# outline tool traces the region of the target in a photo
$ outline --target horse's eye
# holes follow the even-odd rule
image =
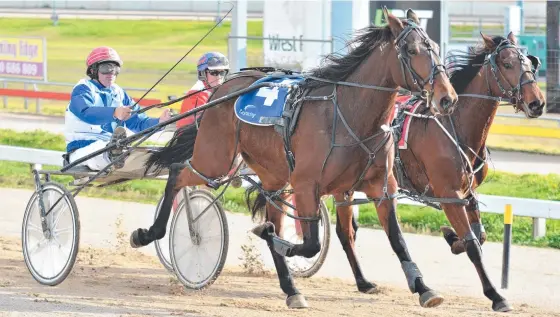
[[[504,65],[506,69],[512,69],[513,67],[514,66],[510,63],[505,63]]]
[[[409,55],[416,55],[416,53],[417,53],[415,49],[408,49],[408,51],[407,51]]]

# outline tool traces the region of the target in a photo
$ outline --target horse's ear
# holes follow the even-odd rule
[[[409,8],[406,13],[407,19],[409,19],[413,21],[415,23],[419,25],[420,25],[420,22],[418,16],[416,14],[413,10]]]
[[[386,6],[383,6],[382,9],[383,14],[384,18],[384,19],[387,23],[389,20],[388,15],[389,17],[389,13],[388,10]]]
[[[517,45],[518,44],[517,37],[513,34],[514,33],[510,31],[510,32],[507,37],[507,38],[513,45]]]
[[[401,33],[404,28],[404,27],[401,21],[396,17],[388,12],[387,6],[383,6],[383,11],[385,19],[387,22],[395,38]]]
[[[489,51],[491,52],[495,50],[496,46],[492,38],[486,35],[481,32],[480,33],[484,41],[485,46],[487,51]]]

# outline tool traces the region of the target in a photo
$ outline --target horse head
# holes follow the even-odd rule
[[[456,92],[450,82],[439,55],[439,47],[427,34],[420,26],[419,19],[412,9],[407,9],[407,19],[402,21],[388,12],[387,8],[384,6],[383,11],[389,27],[395,39],[394,43],[400,67],[393,67],[392,72],[393,77],[396,84],[402,87],[412,91],[416,89],[422,91],[422,97],[426,98],[426,104],[434,114],[451,114],[458,98]]]
[[[485,35],[481,32],[485,47],[489,54],[484,62],[488,65],[487,70],[493,74],[488,78],[493,79],[488,82],[490,92],[494,95],[497,95],[508,99],[515,109],[523,111],[528,118],[535,118],[543,115],[543,109],[546,103],[542,92],[537,84],[536,75],[540,62],[538,58],[530,55],[525,56],[517,45],[517,39],[511,31],[506,39],[497,44],[491,37]]]

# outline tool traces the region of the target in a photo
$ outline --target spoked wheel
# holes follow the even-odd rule
[[[170,234],[170,257],[173,269],[177,277],[188,289],[202,289],[212,284],[222,271],[227,255],[229,243],[229,233],[226,215],[219,200],[212,204],[215,197],[211,192],[201,189],[195,189],[189,192],[188,198],[183,201],[184,207],[180,205],[173,217]]]
[[[76,260],[79,244],[80,223],[78,211],[74,198],[62,185],[52,182],[48,182],[42,185],[42,191],[36,191],[32,196],[25,210],[22,228],[22,246],[25,263],[30,273],[37,282],[44,285],[55,286],[64,281],[71,271]],[[47,214],[45,218],[46,222],[44,232],[41,217],[41,199]]]
[[[164,238],[154,241],[154,244],[157,256],[162,264],[168,271],[173,272],[173,268],[171,263],[170,256],[169,243],[171,235],[170,236],[171,221],[167,222],[166,232],[167,234]],[[180,190],[176,196],[172,206],[172,210],[175,214],[180,205],[184,209],[184,199],[186,192],[191,190],[187,187]],[[158,216],[160,212],[162,203],[163,203],[164,195],[163,195],[158,203],[154,217],[154,222]]]
[[[307,278],[313,276],[323,265],[329,249],[330,242],[331,228],[329,220],[329,212],[325,203],[321,200],[320,208],[319,235],[319,240],[321,244],[321,251],[312,258],[307,258],[300,256],[286,257],[287,265],[293,276]],[[284,221],[284,231],[283,235],[286,240],[297,245],[303,243],[303,236],[301,228],[300,221],[285,216]]]

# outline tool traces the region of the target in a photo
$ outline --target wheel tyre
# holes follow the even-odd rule
[[[165,248],[161,245],[161,240],[155,240],[154,243],[155,250],[158,258],[159,258],[161,264],[163,265],[165,269],[172,273],[173,273],[173,269],[169,256],[169,252],[166,253],[163,249]],[[163,194],[157,205],[156,210],[154,216],[154,221],[156,220],[160,212],[161,206],[163,202],[164,197]],[[162,239],[168,239],[169,241],[169,233],[167,236]]]

